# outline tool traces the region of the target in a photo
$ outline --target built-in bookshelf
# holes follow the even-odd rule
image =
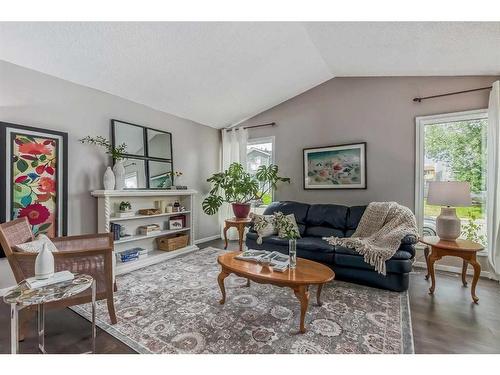
[[[197,192],[192,190],[97,190],[90,194],[98,199],[98,232],[110,232],[113,223],[122,226],[126,235],[114,241],[115,262],[114,271],[116,275],[128,272],[154,264],[158,263],[170,258],[199,249],[194,243],[193,232],[194,223],[193,219],[194,197]],[[188,246],[171,252],[158,250],[156,244],[156,238],[177,233],[186,233],[189,237]],[[180,212],[163,212],[153,215],[142,215],[138,213],[139,209],[155,208],[155,201],[164,201],[165,207],[178,201],[185,210]],[[147,249],[147,255],[143,255],[138,259],[123,263],[117,260],[116,254],[136,247]],[[172,216],[184,215],[186,219],[184,228],[169,229],[168,222]],[[131,202],[133,215],[125,217],[114,216],[119,212],[119,206],[122,201]],[[159,224],[160,230],[150,234],[140,234],[137,228],[147,224]]]

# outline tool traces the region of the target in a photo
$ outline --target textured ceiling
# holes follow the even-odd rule
[[[257,23],[253,22],[233,23],[133,23],[124,23],[0,23],[0,59],[126,98],[175,115],[218,128],[234,124],[274,106],[336,76],[459,75],[500,75],[500,23]]]

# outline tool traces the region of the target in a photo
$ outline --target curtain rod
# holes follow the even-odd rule
[[[263,127],[270,126],[274,126],[277,124],[274,122],[270,122],[272,123],[268,123],[257,125],[247,126],[243,127],[243,129],[247,129]],[[230,129],[226,129],[226,131],[230,131],[234,128],[228,128]],[[236,129],[238,129],[237,127]]]
[[[491,86],[487,87],[484,87],[466,90],[441,94],[431,96],[423,97],[417,97],[413,98],[413,101],[419,103],[423,101],[423,100],[436,98],[441,97],[454,95],[472,92],[485,90],[490,89],[493,87]]]

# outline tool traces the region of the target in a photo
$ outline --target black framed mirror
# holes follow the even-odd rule
[[[136,124],[114,119],[111,122],[112,141],[113,147],[125,143],[127,147],[124,154],[125,180],[125,189],[165,189],[174,185],[173,166],[172,135],[170,132],[163,131]]]
[[[125,171],[124,180],[124,189],[147,189],[146,170],[146,161],[141,159],[126,158],[123,161]]]

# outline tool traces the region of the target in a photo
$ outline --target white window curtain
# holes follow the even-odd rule
[[[233,128],[230,132],[225,129],[221,129],[222,135],[222,170],[225,170],[229,168],[230,164],[237,162],[243,165],[246,170],[246,158],[248,135],[248,130],[243,128]],[[223,237],[224,220],[234,216],[231,205],[226,203],[224,203],[219,211],[219,220],[221,228],[221,236]],[[235,228],[231,228],[228,232],[228,240],[235,240],[239,238]]]
[[[487,185],[487,217],[488,257],[490,266],[496,279],[499,280],[500,276],[500,80],[493,83],[489,99],[488,118],[488,136],[487,140],[488,156],[487,174],[488,178]]]

